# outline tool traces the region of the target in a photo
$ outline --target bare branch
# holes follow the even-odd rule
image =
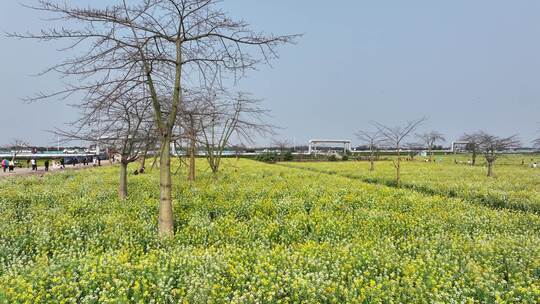
[[[376,122],[371,122],[377,129],[385,140],[386,143],[398,149],[400,148],[402,142],[406,138],[411,134],[423,123],[427,120],[425,117],[419,119],[407,122],[404,126],[396,126],[392,127]]]

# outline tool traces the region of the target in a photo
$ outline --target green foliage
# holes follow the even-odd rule
[[[293,161],[294,159],[293,155],[291,151],[287,151],[284,155],[283,157],[284,161]]]
[[[268,152],[266,153],[258,154],[255,159],[258,161],[270,163],[273,163],[277,161],[278,160],[278,156],[276,153]]]
[[[336,155],[334,154],[333,154],[328,157],[328,161],[334,162],[338,160]]]
[[[246,160],[224,160],[222,175],[216,178],[209,173],[199,159],[199,181],[191,188],[177,176],[173,191],[176,234],[172,240],[160,240],[157,236],[158,176],[156,171],[129,179],[130,197],[123,203],[116,198],[117,168],[109,168],[60,173],[42,178],[0,180],[0,302],[11,303],[328,303],[535,303],[540,299],[540,218],[537,214],[494,209],[469,203],[465,200],[367,184],[355,179],[340,176],[341,165],[355,166],[359,163],[332,163],[337,174],[331,175],[280,166],[273,166]]]

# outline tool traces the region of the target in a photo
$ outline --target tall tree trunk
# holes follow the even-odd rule
[[[190,145],[190,155],[189,174],[188,179],[190,183],[193,183],[195,181],[196,165],[195,153],[196,147],[195,139],[192,135]]]
[[[488,172],[487,176],[490,177],[494,176],[493,175],[493,161],[489,161],[488,159],[487,163],[488,167]]]
[[[127,168],[128,164],[124,161],[121,161],[120,171],[119,192],[119,198],[120,200],[124,200],[126,199],[128,194],[127,183]]]
[[[171,170],[170,165],[171,161],[170,150],[170,142],[171,144],[170,137],[166,136],[161,138],[160,165],[160,195],[159,214],[158,223],[160,236],[164,236],[166,237],[173,236],[174,232],[173,214],[172,197],[171,192],[172,194]]]
[[[431,148],[429,148],[429,153],[428,151],[429,155],[429,162],[432,162],[433,160],[433,153]]]
[[[476,162],[476,160],[477,154],[475,150],[473,150],[472,153],[472,166],[475,166]]]

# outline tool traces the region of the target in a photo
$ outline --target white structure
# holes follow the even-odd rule
[[[93,157],[97,155],[91,152],[85,153],[75,153],[71,154],[63,153],[48,153],[21,153],[17,154],[16,158],[19,159],[58,159],[67,157],[71,158],[78,157],[76,158],[85,157]],[[5,159],[3,158],[9,159],[13,158],[13,153],[0,153],[0,159]]]
[[[344,152],[350,152],[351,150],[351,141],[349,140],[333,140],[317,139],[313,139],[309,141],[309,149],[308,154],[312,154],[314,150],[315,154],[317,151],[317,145],[320,144],[340,144],[344,145]]]
[[[463,151],[469,143],[470,142],[464,141],[457,141],[452,143],[451,152],[455,152],[454,153]]]

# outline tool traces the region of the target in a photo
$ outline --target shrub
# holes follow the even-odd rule
[[[256,160],[259,161],[263,162],[272,163],[276,162],[278,158],[276,153],[271,153],[270,152],[266,153],[260,154],[256,156]]]
[[[287,151],[284,155],[283,159],[285,160],[283,161],[293,161],[294,158],[292,153],[291,151]]]

